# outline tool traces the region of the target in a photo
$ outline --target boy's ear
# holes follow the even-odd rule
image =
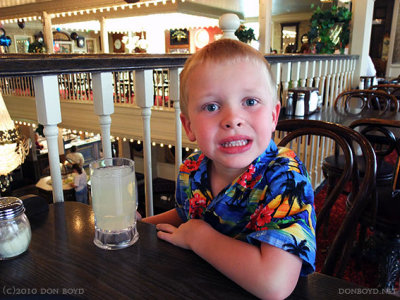
[[[272,111],[272,131],[275,131],[275,129],[279,119],[279,115],[281,107],[281,105],[279,101],[278,102],[273,108]]]
[[[186,117],[182,112],[180,115],[181,122],[185,130],[187,136],[189,140],[189,141],[193,142],[196,141],[196,138],[192,130],[191,129],[191,123],[188,117]]]

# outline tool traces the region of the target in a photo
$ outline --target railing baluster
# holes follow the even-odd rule
[[[353,59],[353,62],[351,70],[351,76],[350,85],[350,89],[354,87],[354,82],[357,82],[354,77],[356,69],[357,60],[355,59]]]
[[[44,133],[47,141],[48,149],[48,154],[52,184],[53,196],[53,202],[64,202],[60,164],[58,144],[58,137],[59,131],[57,126],[61,121],[61,112],[58,85],[58,80],[56,75],[50,75],[48,76],[39,76],[34,78],[34,83],[36,98],[36,105],[38,120],[38,122],[44,126]]]
[[[111,158],[112,156],[110,132],[111,123],[111,119],[110,115],[114,113],[113,93],[112,84],[112,73],[106,73],[94,73],[92,78],[93,82],[93,97],[94,111],[99,117],[99,121],[101,129],[102,141],[103,154],[104,158]]]
[[[140,70],[136,72],[135,84],[136,98],[137,104],[142,110],[141,114],[143,119],[144,157],[145,192],[146,216],[151,216],[154,214],[153,207],[152,177],[151,148],[151,137],[150,124],[151,108],[153,105],[153,74],[153,70]]]
[[[282,64],[282,100],[281,98],[282,103],[282,107],[286,107],[286,101],[287,93],[291,76],[291,62],[287,62]]]
[[[133,98],[133,92],[134,92],[132,88],[133,84],[133,71],[129,71],[128,74],[128,81],[129,87],[128,85],[129,91],[129,96],[128,100],[129,104],[133,104],[134,103]]]
[[[321,81],[322,77],[322,61],[318,61],[316,64],[316,67],[314,81],[314,86],[318,88],[320,96],[321,98],[323,95],[323,84],[325,84]]]
[[[312,61],[310,62],[309,63],[308,73],[307,76],[307,86],[309,87],[313,87],[314,85],[314,80],[316,69],[316,61]],[[318,85],[315,86],[318,87]]]
[[[333,60],[332,63],[333,63],[332,68],[331,82],[330,97],[330,102],[331,100],[330,106],[333,106],[333,102],[335,98],[335,96],[337,92],[336,80],[337,76],[337,69],[338,65],[337,60]]]
[[[331,106],[330,96],[331,94],[331,85],[330,87],[331,81],[331,75],[333,71],[333,60],[329,60],[327,63],[327,71],[326,80],[325,99],[325,106],[327,107]]]
[[[341,91],[341,82],[342,76],[341,78],[343,64],[343,60],[339,60],[337,63],[338,67],[336,74],[336,86],[334,98],[335,100],[337,96]]]
[[[305,61],[300,63],[300,77],[301,87],[305,87],[307,84],[307,80],[308,74],[309,62],[307,61]]]
[[[345,90],[346,82],[346,73],[347,61],[345,58],[343,61],[342,59],[342,64],[340,84],[340,91],[339,93],[343,92]]]
[[[276,64],[271,64],[271,70],[273,74],[276,81],[276,85],[277,95],[278,99],[280,99],[281,85],[281,63],[274,63]]]
[[[300,77],[301,63],[302,62],[294,62],[293,64],[292,62],[291,79],[292,83],[292,87],[294,88],[298,87],[298,82]]]
[[[180,119],[180,114],[181,112],[180,107],[179,84],[180,84],[179,80],[179,76],[181,69],[179,68],[169,69],[170,90],[169,95],[171,101],[173,101],[175,112],[175,131],[176,135],[175,144],[175,178],[177,178],[179,170],[179,166],[181,165],[182,161],[182,127]]]

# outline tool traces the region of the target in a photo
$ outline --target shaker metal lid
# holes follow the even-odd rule
[[[0,197],[0,220],[6,220],[14,218],[22,214],[25,210],[23,203],[19,198],[13,197]]]

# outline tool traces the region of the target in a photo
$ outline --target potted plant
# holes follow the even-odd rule
[[[249,43],[253,40],[256,40],[255,33],[254,35],[254,30],[251,28],[246,29],[245,25],[242,24],[235,32],[236,37],[241,41],[245,43]]]
[[[30,53],[45,53],[46,51],[46,50],[43,37],[43,33],[41,32],[40,32],[34,36],[34,42],[29,44],[28,51]]]
[[[350,34],[350,24],[352,13],[347,7],[338,7],[332,4],[331,8],[323,10],[319,6],[315,9],[311,18],[311,27],[308,33],[308,38],[311,45],[315,47],[316,53],[322,53],[333,54],[337,48],[343,54],[345,48],[349,42]]]

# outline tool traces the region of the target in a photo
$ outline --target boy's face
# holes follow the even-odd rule
[[[278,119],[281,104],[272,105],[273,98],[267,84],[268,80],[266,67],[250,62],[222,63],[208,62],[194,68],[188,79],[188,118],[182,114],[181,119],[187,135],[190,141],[197,141],[199,147],[204,154],[212,160],[215,167],[244,170],[257,157],[264,152],[270,141]]]

